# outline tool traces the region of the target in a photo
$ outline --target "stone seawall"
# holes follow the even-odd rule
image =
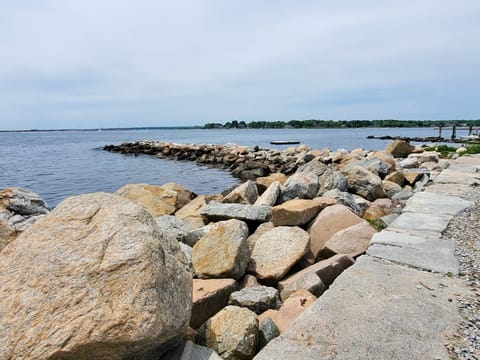
[[[269,175],[271,173],[281,172],[288,175],[294,173],[298,167],[304,164],[323,152],[310,150],[304,145],[281,150],[243,146],[232,144],[221,145],[217,144],[180,144],[168,142],[147,141],[130,142],[117,145],[106,145],[103,150],[125,154],[143,154],[172,159],[179,161],[183,160],[194,161],[200,164],[209,165],[230,170],[233,176],[246,180]],[[329,154],[327,149],[325,155]]]

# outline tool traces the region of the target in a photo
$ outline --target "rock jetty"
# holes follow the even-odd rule
[[[391,144],[386,151],[309,150],[305,146],[279,151],[231,145],[184,145],[143,141],[106,147],[110,151],[168,157],[224,167],[248,181],[222,194],[197,195],[179,184],[128,184],[112,194],[98,193],[68,198],[50,212],[38,195],[14,188],[1,191],[0,208],[0,271],[0,359],[204,359],[334,358],[340,350],[350,358],[355,357],[355,342],[374,352],[362,354],[366,358],[399,358],[397,352],[381,347],[402,342],[403,338],[383,326],[413,313],[420,317],[424,329],[431,323],[436,334],[443,329],[440,321],[430,321],[430,315],[443,313],[431,298],[422,298],[408,311],[404,308],[416,290],[435,286],[436,275],[420,276],[411,269],[404,271],[397,265],[384,266],[381,261],[388,260],[435,272],[457,274],[451,244],[440,237],[451,218],[474,203],[427,191],[432,182],[449,183],[461,169],[445,170],[451,162],[399,141]],[[381,345],[366,345],[381,336],[371,329],[377,317],[389,317],[388,305],[399,306],[394,317],[376,326],[390,338]],[[23,231],[2,231],[13,228],[15,212],[22,212]],[[349,328],[350,322],[359,329],[358,336],[372,333],[372,337],[354,340]],[[480,182],[479,175],[472,171],[465,186]],[[12,204],[27,204],[36,211],[26,211]],[[349,349],[335,349],[336,339]],[[400,333],[416,332],[411,325]],[[406,285],[413,278],[418,287]],[[402,358],[417,358],[405,352]]]

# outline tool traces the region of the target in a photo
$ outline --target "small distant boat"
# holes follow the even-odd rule
[[[270,144],[274,145],[278,145],[295,144],[299,144],[300,142],[301,141],[293,140],[279,140],[275,141],[270,141]]]

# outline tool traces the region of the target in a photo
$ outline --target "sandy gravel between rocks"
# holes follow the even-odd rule
[[[456,244],[455,254],[459,261],[460,265],[460,278],[465,282],[465,286],[471,290],[468,295],[457,297],[459,310],[462,320],[458,329],[458,336],[446,344],[448,350],[452,359],[471,360],[480,360],[480,188],[476,187],[471,187],[468,191],[460,195],[464,199],[474,201],[476,205],[475,209],[468,210],[455,217],[450,223],[444,235],[454,240]]]

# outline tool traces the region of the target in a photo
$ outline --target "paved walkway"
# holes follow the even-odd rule
[[[473,207],[475,203],[458,198],[467,187],[480,185],[480,155],[462,157],[453,162],[451,166],[435,178],[434,183],[423,192],[415,194],[407,203],[400,216],[385,230],[375,235],[366,255],[360,257],[356,263],[344,272],[324,294],[299,317],[287,332],[267,345],[254,359],[263,359],[403,359],[449,359],[445,344],[447,338],[455,333],[460,320],[457,309],[456,298],[467,291],[462,281],[458,279],[458,264],[454,254],[455,245],[441,236],[450,220],[463,210]]]

